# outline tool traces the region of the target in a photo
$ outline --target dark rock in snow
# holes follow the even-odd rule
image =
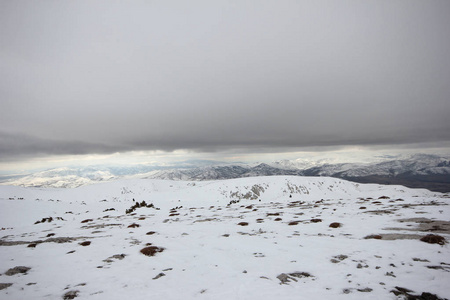
[[[5,272],[5,275],[10,276],[15,275],[21,273],[26,274],[31,268],[23,266],[16,266],[18,267],[11,268]]]

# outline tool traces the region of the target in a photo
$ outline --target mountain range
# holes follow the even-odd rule
[[[169,166],[142,165],[124,166],[100,166],[61,168],[53,169],[4,180],[0,183],[2,184],[37,187],[71,188],[94,183],[122,179],[131,179],[135,178],[150,179],[183,180],[196,181],[215,180],[263,176],[287,175],[302,176],[323,176],[339,178],[361,183],[395,184],[415,188],[426,188],[430,190],[442,192],[450,192],[450,161],[448,157],[426,154],[416,154],[410,156],[398,158],[391,158],[380,162],[364,163],[344,163],[312,162],[299,160],[285,160],[269,163],[248,164],[240,163],[227,163],[211,161],[191,161]]]

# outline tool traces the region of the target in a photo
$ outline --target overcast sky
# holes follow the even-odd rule
[[[266,148],[276,152],[311,147],[329,147],[425,144],[448,147],[450,139],[450,1],[379,0],[375,1],[119,1],[6,1],[0,3],[0,162],[16,162],[49,156],[125,153],[129,151],[172,151],[181,149],[198,153],[230,153],[234,150],[263,152]]]

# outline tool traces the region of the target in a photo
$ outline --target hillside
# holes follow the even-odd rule
[[[175,299],[403,299],[450,299],[450,251],[445,241],[435,237],[440,244],[432,244],[420,240],[432,233],[449,240],[449,196],[420,189],[370,184],[358,184],[335,178],[319,177],[273,176],[210,181],[181,181],[136,179],[108,182],[71,189],[49,189],[0,186],[0,225],[2,232],[0,243],[0,299],[146,299],[150,298]]]

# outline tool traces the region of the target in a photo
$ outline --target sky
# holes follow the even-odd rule
[[[320,153],[336,157],[353,149],[355,153],[400,152],[405,151],[450,153],[450,20],[450,1],[381,0],[371,1],[245,1],[12,1],[0,1],[0,171],[11,172],[80,161],[135,163],[192,158],[251,160],[259,158],[281,159]]]

